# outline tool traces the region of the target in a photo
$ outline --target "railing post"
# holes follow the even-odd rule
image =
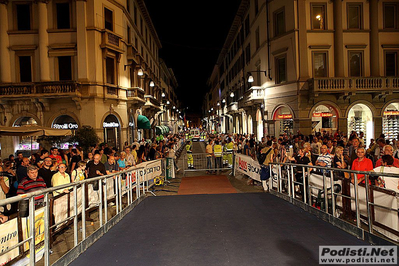
[[[279,173],[278,175],[279,181],[279,192],[282,193],[282,183],[281,168],[281,164],[278,165],[279,169]]]
[[[107,186],[107,178],[105,178],[105,182],[104,195],[104,215],[105,219],[104,223],[106,224],[108,221],[108,203]]]
[[[122,199],[122,174],[118,174],[117,179],[118,177],[119,182],[118,183],[119,199],[119,203],[120,211],[121,212],[123,208]]]
[[[304,203],[306,204],[308,201],[308,192],[307,194],[308,189],[306,184],[309,183],[305,181],[306,174],[305,173],[305,167],[302,167],[302,171],[303,179],[302,177],[303,185],[303,195]],[[309,178],[309,167],[307,167],[306,170],[308,173],[307,178]]]
[[[336,208],[335,204],[334,185],[334,172],[332,171],[330,171],[331,175],[330,179],[331,183],[331,189],[332,205],[332,214],[335,218],[335,208]]]
[[[323,171],[323,186],[324,194],[325,208],[325,212],[328,213],[328,193],[327,184],[325,170],[321,170]]]
[[[356,219],[357,227],[360,228],[360,212],[359,203],[358,188],[357,175],[355,172],[354,177],[354,182],[355,194],[355,198],[356,214]]]
[[[371,210],[370,201],[370,197],[369,192],[373,192],[371,191],[371,187],[369,183],[369,175],[365,175],[365,179],[366,197],[367,211],[368,215],[368,219],[369,233],[373,234],[373,218]]]
[[[82,188],[81,186],[82,192],[82,240],[85,240],[86,236],[86,196],[85,189],[87,184],[88,187],[88,183],[82,183]],[[87,202],[89,206],[89,202],[87,200]]]
[[[50,233],[50,229],[49,222],[50,224],[49,205],[49,201],[48,197],[49,193],[46,193],[44,197],[45,206],[44,215],[44,235],[45,233],[44,240],[44,265],[46,266],[50,265],[50,258],[49,260],[50,252],[50,239],[51,235]]]
[[[287,170],[287,177],[288,181],[287,179],[288,187],[288,194],[291,198],[291,196],[294,197],[294,194],[290,193],[292,192],[291,189],[291,180],[293,180],[292,176],[291,175],[293,170],[291,165]]]
[[[105,179],[100,179],[102,180],[99,180],[100,185],[99,186],[99,215],[100,227],[104,226],[103,225],[103,196],[102,198],[103,190],[103,180]]]
[[[119,211],[119,192],[118,185],[119,181],[117,176],[113,176],[114,180],[114,191],[116,191],[115,199],[116,205],[116,212],[118,215]]]
[[[30,247],[29,251],[30,257],[30,265],[35,265],[35,255],[36,257],[35,250],[35,201],[34,197],[30,197],[32,198],[29,198],[29,231],[31,240],[30,243]]]
[[[73,190],[74,196],[74,247],[77,246],[78,242],[78,212],[77,195],[77,186],[75,185]]]

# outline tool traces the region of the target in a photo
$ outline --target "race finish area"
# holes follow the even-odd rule
[[[318,265],[318,254],[320,245],[367,245],[369,244],[316,217],[282,199],[266,193],[236,193],[234,194],[208,195],[196,195],[148,197],[128,214],[116,225],[75,260],[71,265],[224,265]]]

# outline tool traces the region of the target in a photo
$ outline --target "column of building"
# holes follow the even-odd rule
[[[1,73],[0,78],[0,82],[3,83],[10,83],[11,81],[11,75],[10,58],[9,49],[8,51],[9,43],[9,39],[7,31],[9,30],[8,27],[8,16],[7,11],[8,1],[0,1],[0,16],[1,20],[0,27],[0,71]]]
[[[78,71],[78,76],[77,81],[88,81],[88,71],[87,48],[87,36],[86,27],[87,23],[86,10],[86,0],[78,0],[76,1],[77,35],[77,57],[78,65],[77,63]]]
[[[47,5],[48,1],[39,1],[38,4],[39,32],[38,30],[39,36],[39,53],[40,77],[40,81],[50,81],[50,70],[48,52],[49,41],[47,29],[48,29],[48,14]]]

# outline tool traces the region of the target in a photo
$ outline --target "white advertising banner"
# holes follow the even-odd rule
[[[235,159],[235,170],[248,176],[257,181],[261,182],[260,176],[261,172],[261,167],[258,162],[253,160],[251,157],[244,155],[240,154],[236,154]]]
[[[17,244],[18,244],[18,225],[16,217],[3,224],[0,224],[0,252],[6,251],[7,250],[11,247]],[[0,257],[0,266],[2,266],[6,264],[10,261],[15,258],[19,255],[19,248],[16,248],[1,256]]]

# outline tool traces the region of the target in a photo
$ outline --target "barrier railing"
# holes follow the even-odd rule
[[[233,152],[222,152],[222,156],[218,157],[214,156],[210,156],[206,153],[185,153],[183,156],[183,169],[186,173],[186,171],[205,171],[212,172],[228,170],[232,170],[234,160],[234,156]]]
[[[96,239],[107,231],[125,214],[148,192],[153,183],[153,178],[164,174],[164,159],[147,162],[120,172],[88,179],[17,196],[0,201],[0,206],[19,203],[19,210],[16,217],[0,225],[0,238],[4,240],[0,252],[0,264],[11,262],[17,262],[23,265],[33,265],[44,255],[44,265],[50,265],[50,257],[52,241],[52,236],[73,223],[73,246],[68,252],[75,250],[76,254],[65,260],[70,261],[90,245],[90,241],[84,245],[82,243],[89,237]],[[88,236],[86,220],[90,220],[90,212],[97,212],[98,228]],[[61,189],[69,189],[70,193],[64,193],[52,198],[51,193]],[[109,201],[115,206],[116,215],[109,217]],[[34,199],[39,196],[44,196],[44,201],[39,203]],[[109,224],[112,219],[113,223]]]
[[[382,236],[397,244],[399,243],[399,221],[398,214],[399,200],[398,187],[399,175],[388,173],[356,171],[351,170],[285,163],[272,163],[269,169],[271,178],[269,179],[268,184],[272,191],[288,196],[291,201],[299,201],[310,207],[319,209],[323,212],[338,219],[354,224],[358,229],[366,231],[373,235]],[[385,188],[374,185],[379,176],[385,180]],[[359,183],[350,180],[358,180],[359,175],[364,175],[366,181]]]

